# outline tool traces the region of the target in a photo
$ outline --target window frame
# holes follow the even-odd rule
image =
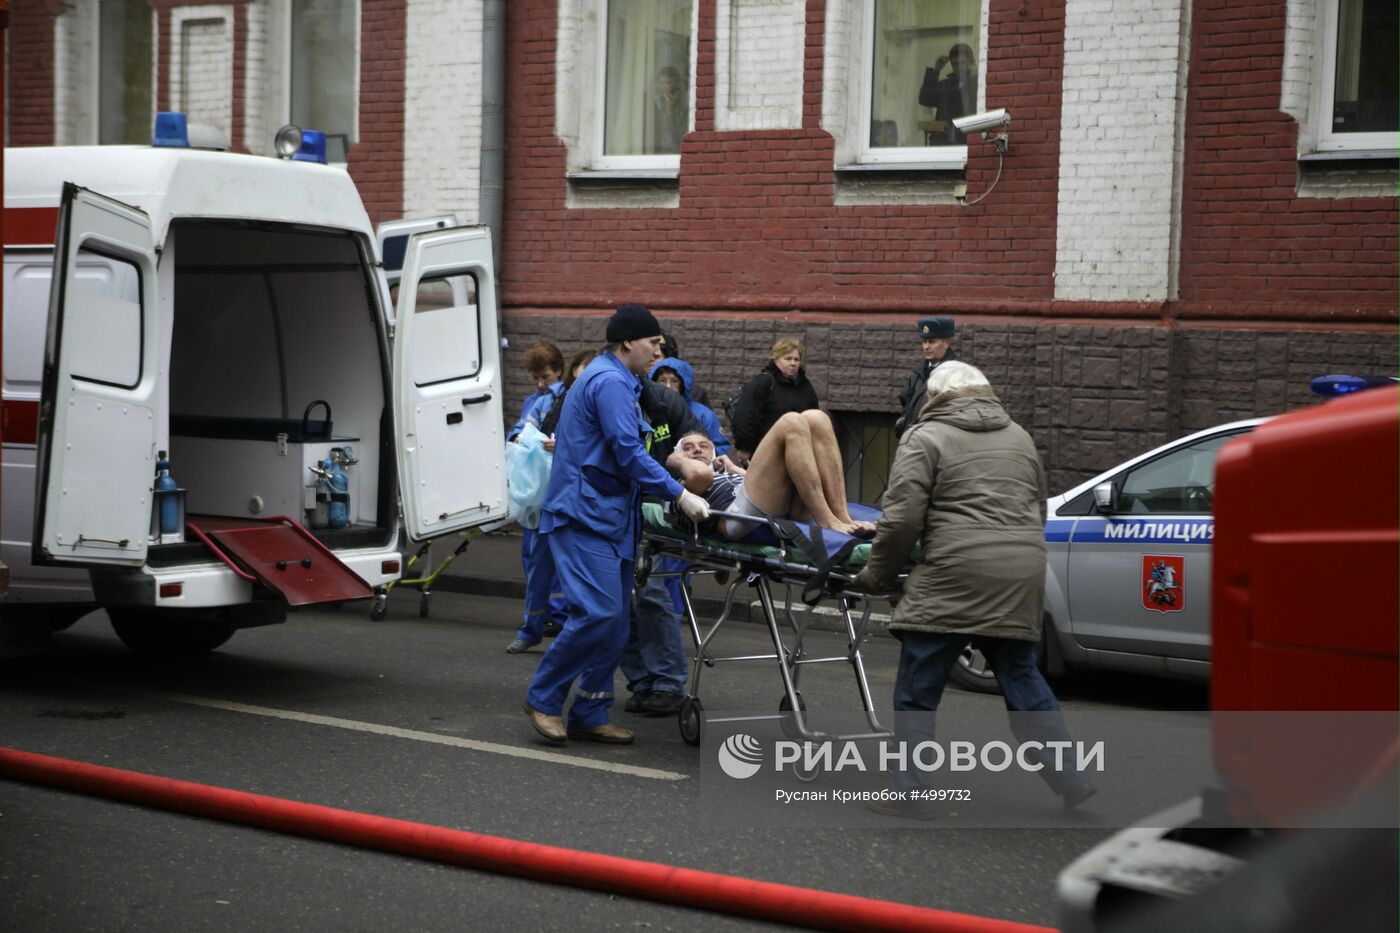
[[[293,16],[293,0],[282,0],[282,23],[285,40],[282,44],[281,107],[284,124],[293,122],[291,113],[292,97],[294,29]],[[363,19],[362,0],[353,0],[354,6],[354,114],[347,140],[347,159],[349,148],[360,142],[361,90],[361,70]],[[332,131],[327,127],[306,127],[319,130],[330,135]],[[328,159],[328,164],[345,167],[346,162],[333,162]]]
[[[856,165],[883,166],[938,170],[963,170],[967,165],[968,145],[939,146],[875,147],[870,145],[875,45],[875,9],[877,0],[863,0],[861,12],[862,19],[859,78],[856,91],[859,98],[859,138]],[[980,0],[977,49],[978,89],[975,113],[985,110],[987,15],[988,0]]]
[[[653,173],[667,177],[674,177],[680,169],[680,154],[607,155],[604,151],[606,139],[607,113],[608,26],[611,0],[600,0],[596,28],[596,82],[593,136],[591,147],[590,165],[593,170],[647,173]],[[691,9],[687,83],[689,106],[687,134],[695,130],[695,102],[696,64],[699,0],[690,0]]]
[[[1332,117],[1335,99],[1338,30],[1340,14],[1340,0],[1322,0],[1319,10],[1322,21],[1317,31],[1321,45],[1318,52],[1313,91],[1315,114],[1316,141],[1312,150],[1319,154],[1342,153],[1356,158],[1375,157],[1395,158],[1397,154],[1396,133],[1392,131],[1364,133],[1340,133],[1332,131]]]

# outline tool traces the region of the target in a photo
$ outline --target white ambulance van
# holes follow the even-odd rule
[[[100,606],[130,647],[164,654],[210,650],[240,628],[283,621],[290,607],[378,597],[400,573],[400,535],[417,542],[497,520],[506,515],[500,353],[491,246],[485,228],[432,229],[407,238],[395,314],[368,215],[348,174],[299,151],[297,161],[195,149],[178,133],[151,146],[6,149],[4,170],[3,469],[0,542],[12,583],[0,606],[0,647],[12,655],[43,648],[49,634]]]

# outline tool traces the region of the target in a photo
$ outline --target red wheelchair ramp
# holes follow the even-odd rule
[[[202,536],[213,540],[229,559],[269,588],[279,593],[291,607],[369,598],[374,595],[371,588],[306,529],[291,519],[281,518],[253,524],[216,521],[202,522],[188,521]]]

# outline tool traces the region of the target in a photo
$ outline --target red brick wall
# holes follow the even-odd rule
[[[1301,317],[1319,320],[1394,320],[1397,296],[1397,201],[1395,197],[1334,199],[1298,198],[1297,123],[1279,110],[1285,23],[1284,3],[1256,1],[1196,0],[1194,11],[1186,132],[1180,280],[1181,311],[1186,314],[1231,312],[1237,317]]]
[[[9,102],[9,146],[45,146],[54,144],[54,71],[53,20],[62,7],[61,0],[40,0],[12,4],[8,33],[10,70],[7,91]]]
[[[403,110],[405,87],[404,59],[406,48],[406,0],[361,0],[361,38],[359,135],[349,154],[349,170],[357,185],[371,219],[376,223],[401,217],[403,210],[403,157],[404,135]]]
[[[796,310],[909,312],[956,300],[957,307],[1012,311],[1046,304],[1053,295],[1063,2],[1030,5],[994,0],[991,15],[987,99],[1016,112],[1016,130],[1004,175],[995,194],[977,206],[833,207],[834,142],[819,124],[824,3],[809,1],[803,130],[716,133],[713,128],[714,1],[701,0],[695,130],[682,144],[679,209],[565,209],[565,153],[554,133],[555,4],[547,0],[513,2],[508,30],[507,197],[503,254],[503,303],[509,306],[605,308],[624,300],[641,300],[656,308],[749,310],[768,315]],[[971,145],[967,184],[974,194],[987,188],[996,172],[996,156],[990,145]]]

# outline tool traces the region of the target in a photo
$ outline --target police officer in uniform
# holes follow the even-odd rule
[[[911,371],[899,396],[901,414],[895,425],[896,435],[902,435],[906,427],[915,422],[927,398],[927,380],[935,368],[942,362],[959,358],[951,343],[954,333],[954,319],[948,315],[920,319],[918,326],[922,343],[923,363]]]
[[[542,658],[522,704],[535,731],[547,741],[562,745],[568,738],[629,745],[634,733],[607,722],[613,698],[613,676],[628,636],[632,576],[641,521],[641,492],[675,502],[680,511],[696,522],[708,518],[709,508],[702,498],[686,491],[648,452],[644,438],[650,429],[639,408],[643,376],[659,352],[662,331],[656,318],[642,305],[624,305],[607,321],[607,350],[591,363],[566,395],[557,431],[553,468],[542,509],[539,532],[547,540],[568,606],[568,621]],[[575,693],[565,726],[563,708],[571,686]]]

